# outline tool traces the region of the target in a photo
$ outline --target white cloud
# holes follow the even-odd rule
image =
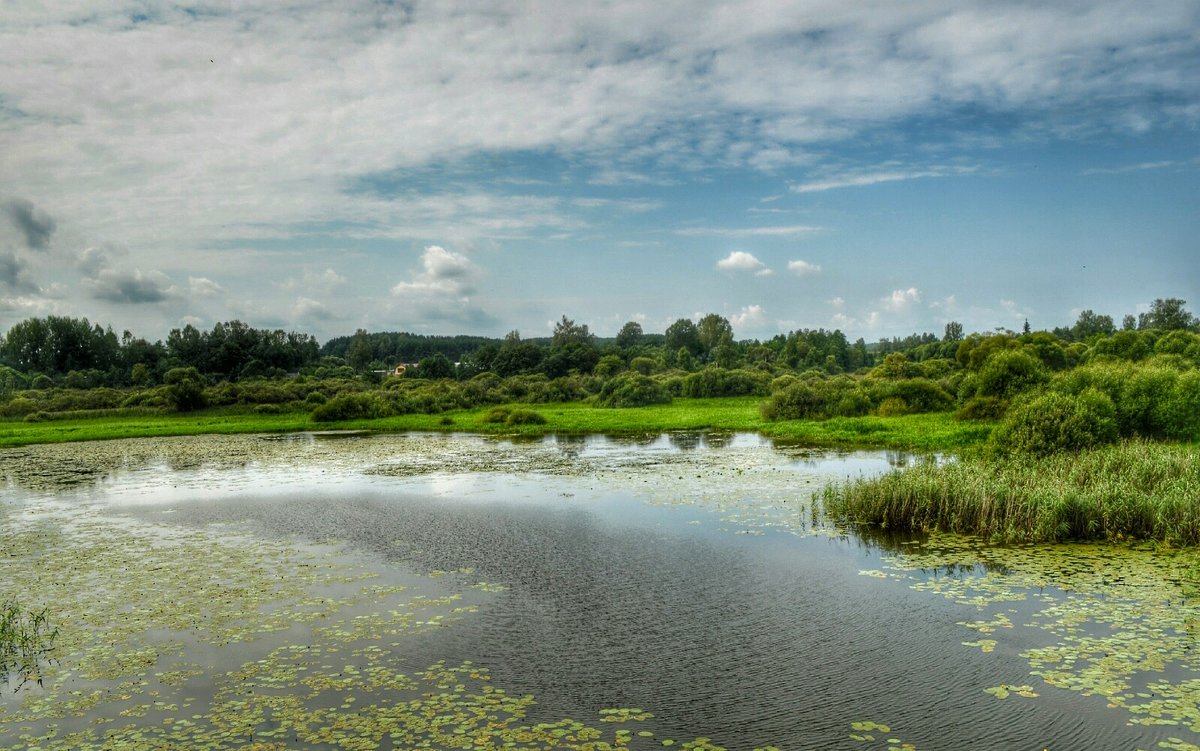
[[[782,226],[766,226],[743,228],[693,227],[676,230],[675,234],[683,236],[753,237],[773,237],[801,235],[822,231],[822,227],[807,225],[784,225]]]
[[[841,296],[836,296],[827,302],[835,308],[841,308],[845,306],[845,301]]]
[[[799,259],[794,260],[790,260],[787,265],[788,270],[792,272],[798,276],[803,277],[818,274],[821,270],[821,266]]]
[[[210,279],[203,277],[189,277],[189,293],[195,297],[214,297],[226,293],[223,287]]]
[[[888,296],[881,299],[881,304],[884,309],[893,313],[901,313],[907,311],[915,304],[920,303],[921,299],[920,293],[918,289],[914,287],[906,289],[899,289],[895,290]]]
[[[716,262],[719,270],[752,272],[759,276],[766,276],[773,273],[767,266],[752,254],[744,251],[733,251],[725,258]]]
[[[292,315],[295,319],[303,321],[325,321],[335,318],[334,314],[326,304],[310,298],[298,297],[291,308]]]
[[[852,187],[862,187],[891,182],[904,181],[916,179],[967,175],[977,171],[977,167],[951,167],[940,166],[926,169],[896,169],[881,171],[853,171],[797,184],[790,186],[791,191],[801,193],[817,192]]]
[[[754,304],[742,307],[740,311],[729,318],[730,322],[733,327],[740,328],[755,329],[765,324],[766,320],[765,310],[761,305]]]

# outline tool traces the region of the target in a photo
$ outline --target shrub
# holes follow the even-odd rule
[[[22,417],[39,410],[39,403],[32,399],[24,397],[17,397],[4,404],[0,405],[0,415],[7,417]]]
[[[886,417],[899,416],[912,413],[914,410],[908,405],[904,399],[896,397],[888,397],[882,401],[876,411],[877,416]]]
[[[954,397],[934,382],[925,378],[912,378],[891,383],[887,390],[888,396],[902,400],[908,407],[910,412],[930,412],[949,410],[954,402]]]
[[[388,416],[388,411],[384,405],[375,395],[368,393],[350,393],[338,396],[315,408],[311,415],[313,420],[319,422],[329,422],[362,419],[370,419]]]
[[[995,353],[982,365],[974,381],[976,396],[994,396],[1004,398],[1010,398],[1046,382],[1049,376],[1045,367],[1040,360],[1025,352],[1012,350],[1003,350]]]
[[[717,367],[710,367],[685,377],[682,386],[682,396],[690,398],[705,398],[731,396],[766,395],[770,388],[769,378],[765,373],[743,370],[729,370]]]
[[[601,389],[598,401],[600,405],[607,407],[632,407],[671,403],[671,397],[666,388],[656,380],[636,372],[625,372],[606,382]]]
[[[509,425],[544,424],[548,421],[541,413],[528,409],[514,409],[508,415],[505,423]]]
[[[1008,401],[992,396],[970,397],[955,414],[956,419],[963,420],[997,420],[1004,416],[1008,408]]]
[[[825,417],[825,400],[811,384],[804,382],[796,382],[773,394],[762,406],[761,413],[766,420],[780,420],[815,419]]]
[[[989,440],[991,451],[1000,454],[1024,454],[1044,456],[1063,451],[1076,451],[1114,442],[1118,439],[1116,409],[1108,396],[1098,390],[1090,389],[1078,395],[1069,395],[1051,391],[1028,400],[1014,407],[1007,418],[993,432]]]
[[[487,423],[503,423],[507,422],[508,418],[512,411],[510,407],[495,407],[484,414],[480,421]]]
[[[1164,434],[1171,438],[1190,440],[1200,440],[1200,371],[1190,371],[1180,375],[1169,392],[1161,396],[1153,408],[1155,421],[1161,428]]]
[[[164,382],[167,386],[167,396],[169,403],[179,411],[189,411],[201,408],[207,404],[204,392],[204,379],[194,367],[170,369],[164,376]]]

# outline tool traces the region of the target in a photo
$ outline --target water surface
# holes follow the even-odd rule
[[[810,496],[826,481],[887,471],[920,458],[885,452],[819,453],[746,435],[667,434],[634,439],[556,438],[520,443],[462,435],[212,437],[29,448],[5,453],[4,509],[10,578],[67,622],[59,665],[47,666],[43,688],[5,694],[0,709],[0,746],[23,749],[22,733],[49,748],[103,747],[106,732],[148,748],[170,741],[230,748],[256,741],[287,747],[393,748],[420,737],[437,747],[453,736],[481,747],[531,746],[540,733],[567,748],[597,742],[642,749],[706,738],[728,749],[778,748],[1188,748],[1197,741],[1192,644],[1195,613],[1187,574],[1196,564],[1185,554],[1084,547],[993,549],[959,539],[906,540],[857,535],[823,521]]]

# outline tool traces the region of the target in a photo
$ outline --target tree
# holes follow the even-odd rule
[[[623,325],[616,337],[615,342],[616,346],[623,350],[628,350],[642,343],[643,330],[641,325],[634,321],[629,321]]]
[[[708,355],[717,347],[722,344],[732,342],[733,334],[730,322],[725,318],[717,314],[709,314],[700,319],[696,327],[697,335],[702,352]]]
[[[664,347],[667,352],[675,352],[681,348],[686,349],[690,355],[700,354],[701,348],[697,326],[689,319],[682,318],[677,320],[666,329]]]
[[[1122,331],[1134,331],[1137,327],[1137,320],[1133,314],[1126,314],[1122,320]]]
[[[950,321],[945,326],[942,342],[957,342],[962,340],[964,335],[963,325],[955,321]]]
[[[561,320],[555,324],[551,344],[552,349],[565,348],[574,345],[591,345],[593,337],[590,333],[587,325],[578,325],[572,320],[563,315]]]
[[[1116,330],[1111,316],[1095,314],[1092,310],[1088,309],[1081,312],[1071,330],[1072,337],[1078,341],[1084,341],[1096,335],[1111,335]]]
[[[423,359],[419,361],[417,371],[417,377],[428,379],[454,378],[454,365],[440,352]]]
[[[361,328],[356,331],[347,353],[347,364],[357,371],[365,371],[374,358],[366,330]]]
[[[1186,301],[1176,298],[1157,299],[1152,303],[1149,312],[1139,315],[1137,329],[1156,329],[1164,331],[1184,330],[1197,328],[1197,320],[1185,307]]]

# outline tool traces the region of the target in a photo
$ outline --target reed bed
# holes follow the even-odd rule
[[[932,461],[875,478],[855,480],[825,487],[821,495],[826,513],[838,520],[890,530],[943,531],[982,536],[1000,542],[1145,539],[1180,545],[1200,545],[1200,446],[1134,440],[1078,453],[1061,453],[1041,458],[974,455],[939,466]]]

